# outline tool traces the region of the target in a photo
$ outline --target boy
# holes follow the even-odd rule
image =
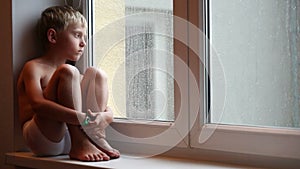
[[[46,9],[42,14],[38,24],[38,33],[45,50],[43,55],[30,61],[25,64],[18,80],[19,110],[20,119],[23,130],[23,135],[26,143],[34,154],[45,156],[64,154],[69,154],[70,158],[85,161],[97,161],[108,160],[112,158],[118,158],[120,155],[119,151],[112,148],[105,140],[104,128],[113,120],[112,110],[107,107],[108,91],[105,73],[95,68],[88,68],[83,76],[80,75],[78,69],[72,65],[64,64],[68,61],[78,61],[81,56],[86,45],[85,39],[86,35],[87,24],[85,19],[81,13],[68,6],[61,7],[57,6]]]

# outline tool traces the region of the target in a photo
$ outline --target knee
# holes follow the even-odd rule
[[[93,67],[89,67],[86,71],[85,75],[87,75],[87,74],[91,77],[93,77],[97,80],[104,82],[106,82],[108,77],[106,73],[106,72],[101,69],[100,69]]]
[[[67,64],[64,64],[62,65],[58,68],[59,74],[61,78],[74,79],[80,78],[80,74],[79,70],[75,67],[71,65]]]
[[[103,82],[107,82],[108,77],[106,73],[106,72],[101,69],[97,69],[96,76],[96,80],[99,80]]]

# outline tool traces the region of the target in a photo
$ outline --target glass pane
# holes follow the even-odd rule
[[[245,125],[283,127],[300,127],[299,95],[300,75],[300,64],[299,31],[300,1],[294,0],[210,0],[210,34],[212,47],[210,59],[210,75],[212,83],[211,96],[211,122],[215,123]],[[217,86],[222,86],[219,84],[224,84],[225,96],[220,95],[217,91]],[[224,102],[219,102],[222,98]]]
[[[109,106],[113,107],[115,117],[133,119],[172,121],[174,120],[174,90],[173,67],[173,40],[172,36],[173,32],[173,4],[172,0],[109,0],[96,0],[94,3],[93,15],[94,13],[94,65],[106,71],[108,75],[110,92]],[[103,45],[112,39],[117,39],[108,49],[108,51],[103,51]],[[105,34],[113,34],[105,40]]]

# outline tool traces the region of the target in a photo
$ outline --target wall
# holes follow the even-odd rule
[[[5,158],[4,153],[6,152],[13,151],[13,92],[13,80],[12,57],[12,40],[11,5],[11,0],[5,1],[0,1],[0,20],[1,24],[0,33],[0,49],[1,53],[0,70],[0,105],[1,109],[0,116],[0,136],[1,140],[0,149],[0,168],[9,168],[4,166]]]
[[[46,8],[53,5],[58,5],[65,1],[57,0],[50,0],[52,1],[44,0],[32,0],[28,1],[18,0],[14,0],[12,4],[13,20],[13,59],[14,81],[14,86],[16,86],[17,79],[20,71],[21,71],[23,65],[27,60],[31,59],[40,55],[40,47],[37,42],[35,32],[35,27],[38,19],[42,11]],[[17,109],[15,111],[15,127],[14,131],[15,135],[15,150],[23,150],[24,146],[22,141],[21,128],[18,122]],[[17,103],[18,102],[14,102],[16,107],[17,108]],[[33,5],[27,5],[29,4],[35,4]],[[16,99],[16,92],[15,97]]]
[[[20,127],[18,123],[17,110],[17,106],[15,89],[17,78],[24,62],[29,59],[38,55],[40,50],[38,48],[34,38],[34,27],[41,11],[47,7],[64,3],[64,1],[58,0],[50,0],[52,1],[44,0],[8,0],[4,1],[0,1],[1,8],[0,13],[1,28],[0,33],[1,44],[0,47],[2,61],[0,63],[0,105],[1,109],[0,118],[0,138],[2,138],[0,146],[0,168],[11,168],[5,165],[5,153],[14,151],[23,150],[24,148]]]

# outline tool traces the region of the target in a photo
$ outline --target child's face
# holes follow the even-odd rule
[[[67,28],[67,29],[59,33],[58,32],[57,40],[57,44],[56,44],[59,49],[68,60],[74,61],[78,61],[83,53],[84,49],[84,48],[86,45],[86,28],[83,24],[77,23],[73,24],[70,24]]]

